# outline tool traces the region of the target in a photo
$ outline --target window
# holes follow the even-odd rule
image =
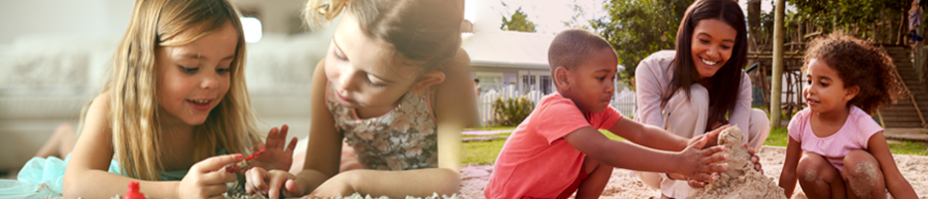
[[[240,17],[244,34],[244,38],[246,42],[251,43],[257,42],[261,39],[263,35],[262,31],[262,25],[260,20],[254,17]]]
[[[503,84],[503,73],[481,72],[476,72],[476,78],[480,80],[479,84],[481,88],[481,93],[485,93],[491,90],[496,90],[494,91],[500,92],[502,88]]]
[[[537,90],[536,83],[536,75],[522,75],[522,83],[521,92],[523,93],[527,93],[534,90]]]
[[[547,75],[541,75],[541,83],[540,85],[541,89],[540,89],[544,95],[546,95],[555,91],[552,79],[551,80],[551,76]]]

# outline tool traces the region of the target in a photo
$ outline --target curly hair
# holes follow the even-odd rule
[[[844,88],[859,86],[860,92],[847,104],[857,106],[869,114],[872,114],[882,106],[891,104],[897,100],[901,93],[900,81],[894,73],[895,67],[892,60],[882,48],[875,47],[869,42],[858,39],[840,32],[836,32],[813,41],[804,58],[804,64],[801,70],[806,73],[810,59],[818,59],[823,61],[831,68],[837,71],[839,77],[844,83]]]

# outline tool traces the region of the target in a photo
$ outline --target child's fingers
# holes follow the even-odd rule
[[[699,136],[697,139],[697,141],[690,144],[690,146],[696,149],[701,149],[705,145],[707,140],[706,140],[705,136]]]
[[[298,140],[296,137],[293,137],[287,147],[287,150],[285,152],[292,155],[292,154],[295,150]]]
[[[241,161],[244,157],[240,154],[230,154],[228,155],[224,155],[211,157],[201,161],[195,164],[191,167],[191,170],[196,172],[203,173],[207,173],[213,171],[221,170],[224,166]]]
[[[691,180],[689,180],[687,181],[689,186],[695,188],[701,188],[705,186],[705,183],[701,181]]]
[[[201,183],[205,185],[209,185],[222,184],[229,182],[233,182],[237,179],[234,173],[222,171],[215,171],[213,172],[207,173],[202,175],[201,179]]]
[[[712,179],[712,175],[708,173],[700,172],[692,176],[689,176],[687,177],[691,179],[689,180],[704,181],[710,181],[715,179]]]
[[[287,171],[274,170],[270,171],[269,170],[268,189],[269,198],[280,198],[281,190],[285,189],[284,185],[287,181],[291,180],[290,175]]]
[[[278,132],[279,132],[277,127],[273,127],[269,132],[266,139],[266,144],[265,144],[268,149],[276,149],[279,144]]]
[[[288,125],[285,124],[281,126],[279,133],[282,139],[287,137],[288,132],[289,128]]]
[[[227,191],[227,187],[223,182],[222,184],[210,185],[206,186],[201,190],[203,190],[203,194],[209,197],[210,198],[217,196],[217,195],[220,196]]]
[[[267,171],[260,167],[254,167],[245,173],[246,183],[246,190],[249,194],[253,194],[254,192],[267,190],[267,184],[265,181],[268,177]]]
[[[700,156],[710,156],[716,154],[726,154],[728,153],[723,153],[725,149],[725,147],[720,145],[721,146],[715,146],[709,147],[700,151]]]
[[[725,160],[728,159],[729,155],[728,153],[720,152],[713,153],[709,152],[704,152],[703,155],[704,155],[701,162],[699,163],[706,164],[710,164],[720,162]]]
[[[301,186],[298,186],[298,185],[295,180],[287,180],[285,184],[287,192],[290,193],[304,193]]]
[[[282,144],[286,144],[286,140],[288,133],[289,128],[285,123],[279,130],[276,135],[275,144],[274,149],[284,150],[287,146]]]

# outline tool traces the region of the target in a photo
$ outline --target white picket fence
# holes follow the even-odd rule
[[[477,101],[477,105],[480,117],[481,126],[487,127],[494,118],[493,108],[493,104],[497,98],[507,99],[517,97],[522,97],[523,95],[520,91],[516,90],[516,86],[511,86],[504,87],[501,91],[491,90],[480,95]],[[615,93],[610,103],[612,107],[621,113],[625,117],[633,117],[637,110],[636,97],[634,92],[627,90]],[[535,103],[537,105],[544,96],[540,91],[531,91],[523,96]]]

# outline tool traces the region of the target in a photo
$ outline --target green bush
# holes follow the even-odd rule
[[[498,126],[517,126],[531,113],[535,105],[531,100],[529,100],[524,96],[517,98],[511,98],[507,99],[497,98],[493,104],[494,118],[491,125]]]

